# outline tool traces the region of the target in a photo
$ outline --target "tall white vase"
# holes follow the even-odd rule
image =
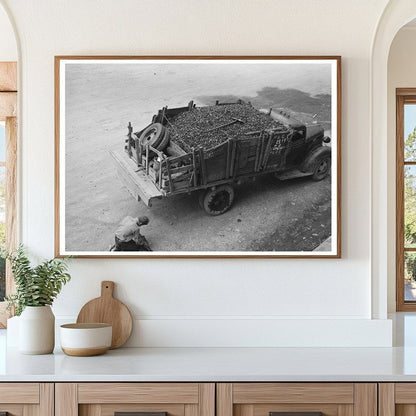
[[[24,354],[48,354],[53,352],[55,335],[55,318],[50,306],[26,306],[21,315],[19,321],[19,351]]]

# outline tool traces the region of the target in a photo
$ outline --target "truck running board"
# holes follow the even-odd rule
[[[275,176],[277,178],[280,180],[284,180],[302,177],[311,176],[312,173],[310,172],[303,172],[298,169],[294,169],[280,173],[276,173]]]

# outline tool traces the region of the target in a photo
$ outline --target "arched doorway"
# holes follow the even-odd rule
[[[386,319],[388,310],[386,299],[394,293],[395,282],[391,280],[395,275],[395,172],[394,168],[395,162],[390,151],[392,139],[389,135],[389,107],[388,70],[388,60],[390,48],[397,33],[401,28],[416,17],[416,3],[412,0],[398,0],[388,4],[380,20],[374,39],[371,58],[371,100],[372,174],[372,234],[371,238],[372,270],[372,317],[378,319]]]
[[[388,266],[389,285],[388,306],[389,311],[416,311],[416,254],[415,250],[416,232],[416,224],[414,220],[416,184],[414,178],[416,173],[415,158],[413,149],[416,121],[416,55],[413,50],[416,42],[416,21],[412,20],[398,31],[391,45],[388,61],[388,95],[387,99],[388,107],[388,163],[387,168],[388,176],[389,208],[388,233],[391,237],[389,241],[389,254],[396,249],[396,261],[395,268],[392,260]],[[396,198],[396,222],[393,217],[395,209],[393,203]],[[394,275],[396,275],[396,292],[394,288]],[[395,185],[392,179],[396,177]]]

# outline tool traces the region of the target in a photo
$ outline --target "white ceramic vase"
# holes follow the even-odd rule
[[[26,354],[48,354],[53,352],[55,337],[55,318],[50,306],[26,306],[21,315],[19,321],[19,352]]]

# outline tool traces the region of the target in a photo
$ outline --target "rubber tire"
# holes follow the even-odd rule
[[[331,170],[331,159],[330,155],[326,154],[324,154],[316,160],[312,176],[313,181],[320,181],[326,178],[329,174]]]
[[[170,133],[169,129],[165,128],[165,132],[163,137],[159,144],[155,147],[158,150],[162,152],[169,144],[170,142]]]
[[[153,123],[145,129],[142,133],[139,138],[140,142],[144,149],[147,143],[148,144],[156,149],[158,145],[162,142],[166,132],[166,128],[160,123]]]
[[[222,214],[229,210],[233,203],[234,199],[234,190],[232,186],[228,185],[221,185],[216,188],[207,190],[204,196],[203,201],[203,208],[206,213],[213,216],[221,215]]]

